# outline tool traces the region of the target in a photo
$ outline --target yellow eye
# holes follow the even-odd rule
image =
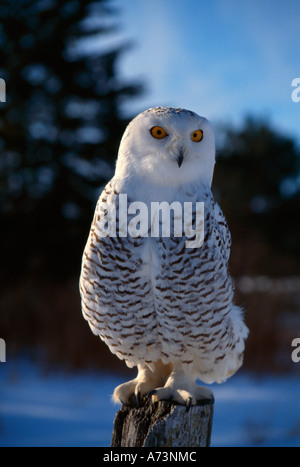
[[[195,142],[200,142],[203,138],[203,132],[202,130],[198,130],[191,133],[191,139]]]
[[[151,135],[155,138],[158,139],[162,139],[166,137],[167,135],[167,134],[166,130],[161,127],[157,126],[154,126],[150,131]]]

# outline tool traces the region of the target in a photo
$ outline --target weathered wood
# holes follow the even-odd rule
[[[130,405],[123,405],[117,413],[115,417],[111,445],[111,447],[209,447],[211,435],[214,402],[210,400],[199,401],[197,405],[187,408],[172,401],[161,401],[153,402],[147,399],[143,399],[139,407],[135,405],[133,399]]]

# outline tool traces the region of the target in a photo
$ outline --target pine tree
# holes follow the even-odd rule
[[[300,227],[296,214],[300,208],[300,185],[299,181],[300,165],[300,152],[294,140],[280,132],[267,123],[253,118],[248,118],[240,129],[227,128],[223,146],[218,154],[214,180],[216,195],[227,215],[234,238],[233,247],[233,268],[235,274],[248,274],[287,275],[299,273],[300,246],[299,247]]]
[[[116,29],[115,13],[108,0],[2,0],[0,6],[0,77],[5,79],[7,89],[6,104],[0,104],[0,219],[2,232],[1,251],[1,279],[15,279],[17,274],[46,271],[57,277],[78,272],[82,250],[89,228],[95,201],[102,186],[111,175],[113,162],[117,154],[118,145],[126,123],[120,116],[120,107],[124,99],[137,95],[142,86],[131,84],[123,84],[118,76],[117,67],[120,55],[126,50],[127,45],[105,51],[105,37]],[[94,47],[90,53],[92,41],[102,39],[103,44],[96,53]]]

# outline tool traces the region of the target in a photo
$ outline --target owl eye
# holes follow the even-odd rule
[[[202,130],[199,130],[195,131],[191,133],[191,137],[192,141],[196,142],[200,142],[203,138],[203,132]]]
[[[167,135],[167,134],[166,130],[161,127],[157,126],[154,126],[150,131],[151,135],[155,138],[158,139],[162,139],[166,137]]]

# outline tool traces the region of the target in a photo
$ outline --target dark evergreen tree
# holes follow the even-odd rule
[[[268,124],[253,118],[248,118],[244,123],[241,129],[226,129],[223,146],[218,154],[214,180],[216,195],[228,217],[233,234],[236,241],[233,245],[233,252],[235,256],[236,274],[242,273],[287,275],[299,273],[300,247],[300,224],[297,218],[297,213],[300,209],[300,150],[292,139],[277,131]]]
[[[2,0],[0,4],[0,77],[5,79],[7,88],[7,102],[0,104],[0,164],[1,280],[15,279],[17,274],[22,274],[34,270],[40,274],[42,270],[57,276],[78,273],[81,253],[88,232],[95,201],[101,187],[112,173],[112,165],[117,153],[118,145],[126,123],[120,116],[120,107],[124,99],[134,96],[141,90],[139,85],[123,84],[117,72],[118,58],[128,46],[108,50],[105,46],[105,36],[116,29],[115,14],[108,0]],[[103,38],[101,46],[95,53],[95,47],[90,51],[93,41]]]

